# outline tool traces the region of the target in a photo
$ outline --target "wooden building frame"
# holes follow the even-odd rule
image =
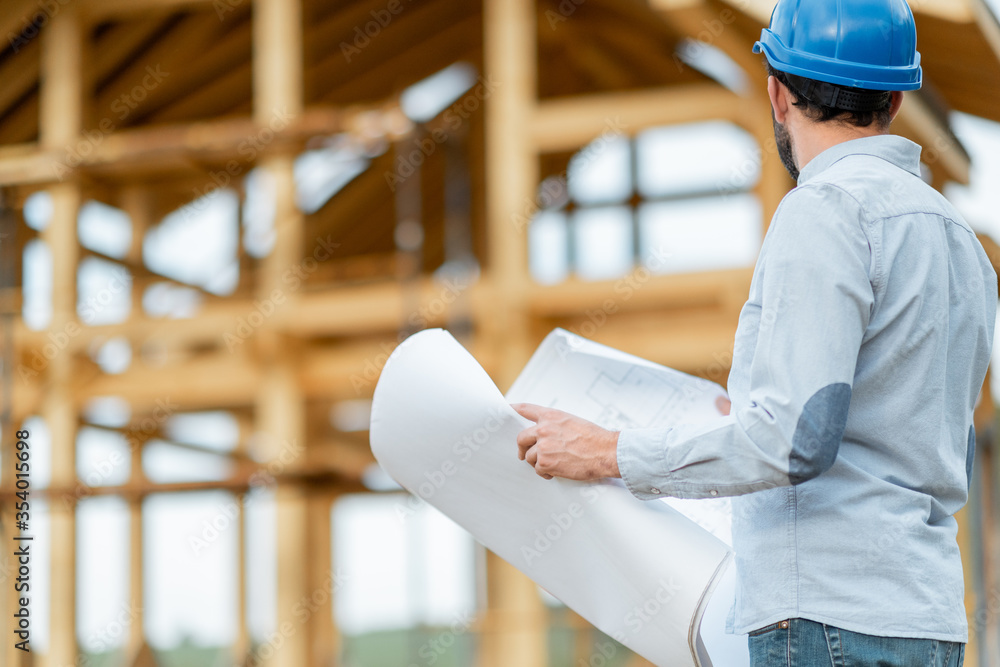
[[[329,583],[331,540],[329,509],[339,494],[366,491],[361,478],[373,461],[365,438],[318,425],[307,406],[370,397],[381,364],[417,311],[430,313],[420,324],[439,327],[462,319],[471,329],[466,342],[502,387],[508,385],[542,336],[554,326],[572,327],[614,295],[613,284],[575,280],[541,288],[530,280],[526,235],[541,184],[614,121],[630,135],[658,126],[722,119],[745,129],[761,147],[760,179],[754,189],[768,221],[791,183],[775,152],[763,68],[749,49],[774,4],[765,0],[431,0],[404,7],[400,0],[11,0],[0,13],[0,36],[14,36],[0,54],[0,183],[4,207],[16,219],[30,194],[47,190],[52,202],[51,221],[38,235],[17,219],[12,242],[18,254],[37,237],[50,248],[53,268],[52,318],[46,331],[31,330],[21,319],[21,281],[0,285],[0,312],[14,332],[5,340],[13,367],[29,369],[5,393],[1,531],[7,540],[11,523],[10,430],[30,415],[42,414],[52,434],[51,528],[51,645],[38,664],[64,665],[76,662],[75,501],[107,493],[129,500],[132,603],[142,608],[142,499],[150,494],[220,488],[243,493],[260,466],[247,449],[252,438],[265,463],[280,459],[284,442],[304,443],[306,453],[277,474],[278,623],[297,627],[267,663],[282,667],[335,664],[340,642],[330,608],[300,624],[290,612],[296,601]],[[440,119],[417,125],[405,115],[399,93],[408,85],[456,60],[471,60],[493,82],[462,129],[469,153],[476,257],[484,269],[480,279],[442,307],[442,285],[427,271],[442,259],[400,250],[387,237],[406,213],[379,173],[338,196],[315,226],[296,203],[294,158],[318,138],[340,133],[403,148],[443,125]],[[241,287],[227,299],[208,294],[196,318],[167,320],[144,314],[138,297],[130,317],[121,323],[87,326],[78,314],[76,276],[81,258],[95,255],[77,242],[77,220],[83,202],[93,198],[125,209],[133,223],[132,247],[120,264],[131,273],[134,293],[155,281],[176,282],[145,267],[141,239],[165,215],[213,186],[210,175],[225,173],[237,189],[252,167],[270,175],[275,195],[275,243],[265,258],[240,257]],[[894,130],[922,144],[933,185],[969,181],[970,158],[951,131],[945,109],[952,108],[1000,121],[1000,27],[982,0],[923,0],[915,6],[929,85],[908,97]],[[749,268],[651,278],[599,329],[597,340],[724,383],[738,315],[749,287]],[[169,396],[185,410],[231,409],[242,426],[235,476],[222,482],[157,484],[145,480],[140,457],[145,442],[163,436],[161,418],[154,429],[138,427]],[[487,561],[487,608],[478,621],[482,666],[546,665],[546,614],[533,583],[492,554]],[[134,415],[125,432],[133,454],[130,480],[121,486],[80,488],[75,441],[86,401],[103,396],[126,396]],[[338,256],[310,289],[289,290],[282,276],[315,250],[307,230],[359,236],[360,220],[371,210],[390,222],[354,255]],[[87,355],[93,343],[115,337],[162,346],[167,365],[137,362],[120,375],[103,374]],[[682,41],[720,50],[745,72],[751,86],[737,93],[676,59]],[[234,353],[224,345],[224,333],[277,293],[283,302]],[[187,81],[185,89],[148,86],[149,104],[121,107],[125,117],[103,114],[163,64],[162,77]],[[140,619],[131,625],[129,664],[149,660]],[[388,14],[385,35],[361,46],[355,30]],[[242,617],[233,658],[242,661],[250,646]],[[0,650],[7,666],[29,664],[8,642]],[[0,589],[0,613],[9,629],[12,591]],[[993,417],[988,393],[977,426],[986,434]],[[1000,657],[994,641],[970,645],[969,664],[977,664],[977,645]],[[984,606],[970,579],[969,614]],[[392,150],[374,161],[388,174],[393,165]],[[247,137],[267,137],[247,160]],[[998,634],[998,620],[991,617],[977,632]],[[352,44],[359,64],[347,74],[340,59],[350,61]],[[1000,250],[983,238],[997,266]]]

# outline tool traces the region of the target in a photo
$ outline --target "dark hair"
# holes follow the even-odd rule
[[[769,76],[773,76],[789,90],[795,98],[794,106],[802,110],[808,118],[818,122],[838,121],[847,123],[857,127],[869,127],[874,123],[879,129],[887,130],[891,122],[891,92],[843,87],[785,73],[777,70],[765,59]],[[857,110],[825,105],[807,97],[813,88],[822,88],[831,93],[833,99],[849,97],[854,104],[844,106],[854,106]]]

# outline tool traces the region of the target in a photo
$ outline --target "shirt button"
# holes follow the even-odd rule
[[[657,494],[657,495],[661,493],[659,488],[653,487],[649,491],[653,494]]]
[[[710,495],[713,496],[718,496],[719,492],[718,491],[713,489],[713,490],[710,491]]]

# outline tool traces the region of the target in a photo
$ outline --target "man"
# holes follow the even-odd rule
[[[731,414],[709,425],[611,432],[564,413],[527,404],[514,407],[537,424],[518,435],[519,454],[542,476],[584,479],[620,476],[637,498],[733,496],[733,528],[739,584],[735,606],[734,632],[749,633],[752,665],[962,665],[967,634],[962,570],[953,515],[966,503],[975,443],[972,415],[990,358],[997,302],[997,278],[974,234],[954,208],[921,179],[920,148],[887,132],[907,90],[920,88],[921,76],[913,16],[904,0],[780,0],[754,52],[764,52],[771,74],[768,87],[779,154],[798,185],[782,202],[767,234],[739,322],[729,383]]]

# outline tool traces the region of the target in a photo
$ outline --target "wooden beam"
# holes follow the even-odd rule
[[[3,615],[3,629],[16,640],[6,642],[0,650],[0,655],[4,656],[4,665],[11,667],[23,667],[31,664],[30,659],[32,655],[16,648],[16,643],[21,640],[12,634],[16,626],[10,621],[20,609],[19,595],[12,584],[0,590],[0,611]],[[13,538],[19,534],[15,522],[15,505],[13,501],[0,504],[0,539],[3,539],[5,544],[15,544]],[[10,581],[12,576],[19,564],[13,555],[12,550],[6,550],[11,553],[0,554],[0,569]],[[3,447],[4,453],[14,450]],[[7,477],[13,482],[13,477],[8,473]],[[29,614],[34,610],[29,609]]]
[[[776,0],[722,0],[734,8],[755,19],[760,23],[762,27],[769,25],[770,19],[773,9],[776,4]],[[705,0],[653,0],[662,6],[674,4],[675,5],[690,5],[696,3],[701,3]]]
[[[365,335],[398,331],[401,323],[413,314],[430,326],[444,321],[451,303],[463,287],[472,295],[487,288],[483,285],[464,286],[451,283],[442,284],[428,278],[420,283],[420,299],[413,313],[408,312],[409,303],[399,285],[388,282],[303,293],[293,302],[289,297],[296,292],[284,283],[274,291],[249,299],[229,299],[203,308],[196,317],[189,319],[150,318],[137,314],[122,323],[80,328],[65,345],[71,351],[83,350],[94,340],[107,337],[125,336],[136,346],[169,342],[173,346],[215,346],[227,351],[244,352],[265,324],[274,330],[301,337]],[[19,322],[14,334],[20,351],[40,349],[51,342],[46,332],[32,331]],[[488,301],[488,294],[477,298]],[[278,271],[279,279],[285,274]]]
[[[545,637],[549,624],[545,608],[538,593],[537,585],[515,567],[492,552],[487,550],[485,560],[486,592],[488,608],[482,622],[480,633],[481,643],[479,667],[508,667],[512,665],[539,666],[548,664],[546,652]],[[509,656],[520,656],[523,662],[508,662]]]
[[[374,38],[360,52],[347,57],[339,45],[345,42],[350,44],[358,37],[351,31],[372,21],[372,13],[385,9],[385,2],[374,1],[353,3],[316,27],[316,34],[307,35],[307,47],[311,60],[304,77],[307,94],[313,94],[317,90],[330,90],[343,87],[347,82],[359,78],[377,77],[391,89],[400,89],[416,80],[406,81],[391,72],[386,75],[385,65],[408,53],[409,62],[427,60],[426,56],[415,58],[412,54],[441,38],[440,32],[460,22],[476,3],[457,3],[446,0],[427,0],[421,3],[401,3],[401,12]]]
[[[221,352],[166,367],[150,367],[138,361],[124,374],[98,377],[77,388],[78,401],[104,395],[126,395],[138,405],[153,405],[157,399],[190,400],[199,405],[232,406],[250,402],[250,388],[260,381],[259,371],[245,359],[261,330],[262,311],[270,308],[264,299],[231,300],[206,308],[195,318],[186,321],[136,317],[120,324],[84,327],[67,342],[66,352],[70,354],[87,349],[93,340],[124,336],[137,348],[164,340],[180,348],[214,346]],[[302,368],[304,386],[308,395],[323,395],[324,390],[352,397],[351,378],[356,373],[371,391],[379,369],[368,369],[366,361],[388,355],[376,335],[384,334],[391,350],[402,319],[408,319],[406,294],[393,282],[302,294],[298,301],[275,304],[268,317],[275,330],[298,338],[352,336],[364,336],[371,342],[354,351],[338,356],[338,373],[310,353],[311,363]],[[623,312],[670,308],[712,308],[724,304],[743,304],[750,274],[746,269],[732,271],[660,276],[638,275],[598,284],[570,281],[556,286],[532,288],[522,306],[536,318],[570,317],[592,310],[600,310],[607,299],[615,300],[615,307]],[[493,319],[496,287],[491,278],[470,286],[443,285],[427,279],[422,283],[416,315],[425,326],[440,326],[448,320],[451,305],[460,293],[468,296],[479,323]],[[19,354],[30,362],[52,341],[45,332],[31,332],[20,326],[15,333]],[[41,389],[25,383],[15,398],[33,405],[42,397]],[[348,389],[332,390],[340,381]]]
[[[326,440],[311,443],[307,453],[308,467],[314,469],[333,470],[346,477],[361,479],[363,475],[376,461],[368,446],[359,446],[353,443],[337,440]]]
[[[12,111],[3,116],[0,126],[0,145],[34,141],[38,140],[38,121],[40,106],[39,95],[31,92],[23,102],[13,107]]]
[[[977,19],[977,4],[982,4],[982,0],[920,0],[910,3],[914,12],[958,23],[968,23]],[[763,27],[769,24],[771,13],[776,3],[776,0],[724,0],[725,3],[756,19]],[[703,4],[705,0],[650,0],[660,7],[668,6],[686,6]]]
[[[658,276],[652,276],[644,270],[635,272],[617,281],[588,282],[572,279],[553,286],[538,287],[532,290],[528,298],[529,307],[533,315],[544,318],[574,316],[601,309],[615,313],[648,310],[707,307],[737,304],[740,308],[748,295],[753,269],[733,269],[729,270]]]
[[[114,24],[94,39],[91,47],[92,55],[89,65],[84,73],[87,78],[85,89],[92,94],[96,94],[96,88],[105,83],[107,78],[122,66],[123,61],[136,57],[138,50],[164,27],[165,18],[144,16],[142,18]]]
[[[335,627],[331,597],[336,595],[336,580],[332,565],[332,530],[331,517],[332,503],[337,494],[329,487],[323,492],[310,494],[307,501],[306,520],[308,533],[306,550],[298,557],[305,557],[304,566],[313,612],[309,619],[311,633],[310,652],[316,665],[337,665],[341,641]]]
[[[735,276],[731,284],[716,295],[705,294],[706,303],[700,305],[682,299],[674,308],[656,303],[658,294],[667,297],[682,287],[647,286],[613,313],[602,310],[604,299],[599,291],[590,296],[566,290],[541,297],[532,308],[535,322],[546,334],[554,325],[574,328],[580,333],[664,362],[694,370],[716,364],[713,354],[731,343],[739,308],[747,296]],[[137,363],[120,375],[101,375],[75,389],[74,398],[78,404],[99,396],[119,396],[128,401],[135,412],[154,409],[157,405],[182,403],[181,410],[242,407],[253,404],[258,387],[266,381],[266,371],[245,355],[223,351],[162,367]],[[313,345],[301,348],[302,361],[295,364],[296,384],[305,398],[331,400],[370,397],[386,359],[398,343],[394,335],[368,335],[356,343],[333,346]],[[470,350],[502,386],[504,356],[502,347],[478,335]],[[480,307],[476,319],[478,332],[492,312],[495,300],[489,299],[487,308]],[[643,320],[666,328],[660,333],[646,330]],[[561,293],[574,307],[558,302]],[[524,343],[531,349],[540,341],[532,339]],[[696,283],[691,283],[694,290],[700,289]]]
[[[78,0],[87,19],[91,22],[129,18],[136,15],[164,14],[175,13],[183,11],[211,11],[213,16],[223,20],[227,14],[225,10],[231,6],[228,2],[215,2],[211,0]],[[221,6],[223,12],[217,14]]]
[[[207,407],[228,407],[252,404],[254,389],[264,379],[260,369],[241,356],[224,353],[209,358],[173,365],[165,369],[136,364],[124,374],[100,376],[77,390],[76,399],[80,402],[103,396],[119,396],[128,400],[134,410],[152,409],[159,403],[183,401],[184,408]]]
[[[103,486],[87,487],[87,497],[108,496],[118,496],[128,499],[139,499],[156,494],[200,492],[214,490],[226,490],[236,493],[244,492],[261,485],[260,475],[253,476],[247,475],[217,480],[184,482],[128,484],[113,486]],[[320,471],[288,471],[270,475],[279,489],[289,489],[301,491],[303,497],[317,490],[322,492],[355,493],[369,491],[357,480],[341,478],[335,473]],[[80,497],[80,489],[75,485],[54,487],[36,490],[32,493],[63,505],[72,506]],[[15,496],[13,489],[0,492],[0,503],[10,503]]]
[[[136,615],[129,626],[126,647],[126,656],[129,656],[129,664],[133,664],[135,657],[139,655],[145,643],[144,630],[145,601],[144,578],[144,555],[143,551],[144,527],[141,498],[136,497],[128,500],[129,524],[129,602]],[[142,447],[131,448],[129,485],[140,485],[147,482],[142,467]]]
[[[63,148],[80,136],[83,109],[82,82],[83,35],[77,8],[69,4],[51,18],[42,35],[42,78],[40,120],[40,142],[48,148]],[[76,623],[76,523],[75,506],[55,502],[50,509],[51,578],[50,603],[50,646],[41,663],[47,667],[75,663],[77,658]],[[52,213],[50,221],[42,236],[50,249],[52,261],[52,317],[49,330],[61,332],[76,322],[78,248],[77,243],[77,218],[82,199],[78,184],[67,182],[51,187]],[[74,356],[65,349],[51,358],[47,369],[43,416],[50,431],[51,443],[52,486],[73,486],[76,481],[76,438],[78,417],[70,386],[75,373]]]
[[[606,316],[607,320],[599,320],[591,316],[577,316],[547,322],[546,330],[551,326],[559,326],[612,347],[685,372],[710,376],[713,381],[725,386],[732,361],[732,352],[741,304],[706,309],[680,309],[669,311],[622,312]]]
[[[602,47],[599,42],[590,38],[590,29],[586,26],[579,26],[574,22],[569,22],[554,31],[555,40],[563,43],[565,56],[594,83],[593,88],[608,90],[640,87],[645,82],[639,74],[615,56],[614,52]]]
[[[762,205],[763,230],[765,234],[783,198],[795,185],[780,157],[775,138],[769,102],[764,101],[756,107],[759,113],[750,115],[745,119],[744,128],[752,134],[757,141],[760,151],[759,180],[754,190]]]
[[[1000,245],[992,238],[985,234],[977,234],[977,237],[984,249],[995,271],[1000,275]]]
[[[703,0],[690,0],[682,2],[675,0],[650,0],[650,4],[655,8],[674,26],[689,39],[699,43],[704,40],[730,57],[747,75],[751,85],[766,78],[760,55],[754,54],[751,49],[759,34],[751,35],[749,39],[732,26],[737,16],[737,11],[728,7],[718,12]],[[761,96],[766,100],[766,88],[760,87],[746,92],[750,95]]]
[[[558,152],[580,148],[607,131],[625,132],[631,135],[651,127],[696,122],[714,119],[741,121],[745,113],[746,100],[717,84],[705,83],[629,92],[586,95],[542,101],[526,121],[532,142],[540,152]]]
[[[206,81],[200,86],[187,92],[165,106],[155,111],[146,120],[150,123],[175,123],[191,118],[217,117],[227,115],[236,116],[240,115],[237,109],[249,101],[249,94],[252,88],[252,63],[246,62],[230,68],[218,77]]]
[[[300,116],[303,108],[302,39],[302,9],[300,0],[253,0],[253,118],[261,126],[280,113],[294,120]],[[303,621],[295,613],[295,604],[311,596],[311,571],[309,567],[310,527],[310,501],[299,487],[279,487],[275,495],[277,526],[277,626],[297,628],[286,639],[285,643],[266,663],[274,667],[293,667],[315,663],[315,641],[318,634],[318,619],[314,615]],[[272,324],[265,323],[255,342],[262,369],[262,381],[257,388],[255,415],[265,459],[282,461],[287,446],[307,447],[304,398],[295,370],[296,362],[294,349],[286,338],[275,331]],[[266,299],[277,290],[284,289],[282,275],[300,260],[304,216],[296,205],[293,155],[289,153],[275,153],[265,158],[261,166],[274,184],[275,208],[274,220],[275,244],[258,269],[258,296]],[[293,303],[299,296],[291,292],[288,297]]]
[[[244,60],[249,60],[250,40],[249,28],[221,21],[213,14],[189,14],[170,27],[169,31],[137,55],[117,64],[121,71],[114,71],[114,76],[98,89],[94,90],[94,105],[98,120],[114,127],[140,126],[159,109],[185,94],[189,86],[197,86],[222,66],[226,70]],[[199,54],[199,67],[191,67],[190,56],[191,52]]]
[[[396,94],[408,85],[416,82],[460,60],[480,44],[475,32],[481,23],[480,17],[473,15],[460,20],[456,23],[434,26],[427,36],[367,70],[350,70],[351,76],[332,76],[343,71],[342,54],[334,54],[309,70],[306,89],[312,92],[321,91],[321,99],[331,103],[343,104],[345,100],[370,100]],[[326,83],[332,79],[339,82],[332,85]]]
[[[906,94],[904,102],[893,125],[893,130],[920,144],[923,148],[922,161],[929,166],[938,178],[938,184],[950,180],[965,184],[969,183],[971,171],[971,161],[967,153],[949,127],[946,120],[936,114],[926,100],[919,92]]]
[[[303,34],[301,0],[253,0],[254,117],[258,124],[265,125],[274,117],[280,114],[297,118],[303,111]]]
[[[30,41],[15,55],[6,57],[0,65],[0,79],[4,84],[0,89],[0,118],[9,111],[14,104],[22,100],[38,84],[40,76],[40,41],[36,39]],[[1,38],[5,33],[0,33]]]
[[[296,602],[310,597],[308,576],[302,561],[308,550],[309,533],[308,516],[308,501],[301,489],[293,487],[280,487],[275,494],[277,529],[277,626],[284,624],[296,628],[296,632],[288,637],[284,646],[267,663],[276,667],[290,667],[312,664],[311,655],[312,625],[301,621],[293,613]],[[303,398],[288,360],[279,357],[267,365],[257,389],[256,410],[259,440],[267,460],[281,461],[290,447],[305,447]]]
[[[116,132],[101,136],[100,142],[85,155],[65,149],[86,140],[79,135],[56,147],[25,144],[0,147],[0,185],[43,184],[60,181],[77,169],[124,175],[141,167],[154,168],[164,163],[172,164],[183,158],[184,163],[242,160],[237,166],[252,165],[270,149],[300,148],[310,137],[353,129],[360,114],[371,111],[382,112],[381,106],[373,109],[342,111],[326,108],[314,108],[297,120],[284,115],[276,115],[260,125],[247,117]]]
[[[486,77],[501,83],[486,101],[485,159],[488,178],[486,194],[487,232],[494,315],[481,321],[483,341],[496,352],[498,364],[494,377],[502,387],[510,383],[530,354],[529,323],[525,296],[529,288],[527,226],[513,222],[533,200],[538,182],[537,133],[525,132],[526,128],[537,129],[537,36],[535,0],[483,0],[484,62]],[[510,565],[490,553],[486,570],[488,595],[481,654],[483,667],[519,666],[540,667],[547,663],[547,638],[544,608],[533,582]],[[508,617],[517,617],[517,626],[507,622]]]
[[[40,119],[40,143],[51,148],[64,148],[80,137],[83,101],[82,88],[82,76],[83,36],[78,14],[75,7],[69,6],[55,14],[44,33],[41,67],[43,82],[40,93],[41,100]]]
[[[17,53],[22,52],[30,43],[38,38],[39,30],[36,25],[50,18],[50,12],[36,0],[5,0],[4,10],[0,15],[0,36],[4,41],[0,54],[9,47]]]
[[[990,45],[994,58],[1000,59],[1000,23],[998,23],[997,13],[983,0],[966,0],[969,10],[988,44]],[[939,0],[939,2],[946,2],[950,5],[960,5],[965,3],[949,2],[945,0]]]

